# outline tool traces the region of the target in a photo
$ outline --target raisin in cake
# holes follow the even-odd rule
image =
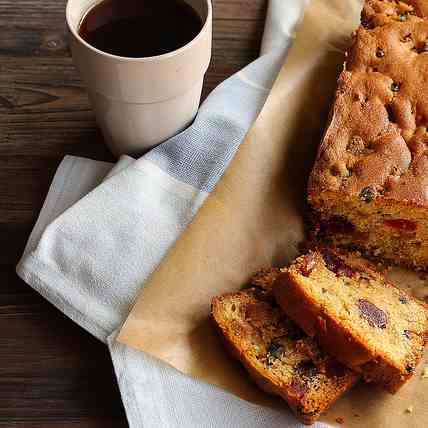
[[[325,350],[352,369],[361,373],[366,381],[379,383],[392,394],[412,376],[416,366],[422,357],[428,328],[428,313],[427,306],[417,301],[385,280],[382,274],[371,268],[368,262],[350,253],[346,255],[330,250],[324,249],[319,251],[311,251],[307,254],[296,259],[294,263],[280,274],[274,284],[273,290],[276,300],[285,312],[311,337],[315,337]]]
[[[224,337],[227,347],[236,358],[240,360],[258,385],[267,392],[280,396],[285,399],[296,416],[306,424],[313,423],[334,401],[357,381],[358,375],[323,353],[313,340],[301,331],[281,310],[275,303],[270,289],[274,278],[278,275],[278,270],[265,270],[254,279],[257,286],[239,292],[227,294],[214,298],[212,304],[212,316],[216,325]]]
[[[352,45],[348,53],[344,70],[339,77],[337,89],[329,120],[309,182],[308,197],[320,223],[319,230],[335,245],[355,245],[367,252],[411,267],[428,268],[428,17],[428,0],[365,0],[361,24],[354,34]]]

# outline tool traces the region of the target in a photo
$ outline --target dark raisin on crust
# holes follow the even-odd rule
[[[406,296],[402,295],[400,295],[399,299],[400,303],[404,304],[408,304],[409,302],[408,298]]]
[[[361,20],[361,24],[365,29],[369,29],[373,28],[373,23],[371,22],[372,21],[366,18],[364,18]]]
[[[381,328],[382,329],[386,328],[388,320],[385,312],[372,303],[365,299],[358,299],[357,305],[360,311],[360,316],[365,319],[366,319],[369,324],[373,327]]]
[[[376,52],[376,56],[379,58],[381,58],[385,56],[385,55],[384,51],[380,48],[378,48]]]
[[[374,189],[369,186],[370,187],[366,187],[360,191],[360,199],[365,202],[367,203],[371,202],[375,199],[376,195],[376,193]]]
[[[408,364],[407,366],[406,364],[406,369],[407,373],[411,374],[412,372],[413,374],[414,368],[412,365]]]
[[[324,249],[322,252],[322,256],[325,264],[328,269],[333,272],[337,275],[343,275],[348,277],[352,277],[356,272],[352,267],[345,263],[345,261],[331,251]]]
[[[393,82],[391,85],[391,90],[394,92],[398,92],[400,89],[400,84],[396,82]]]
[[[403,334],[407,339],[411,339],[412,337],[412,332],[409,330],[404,330]]]

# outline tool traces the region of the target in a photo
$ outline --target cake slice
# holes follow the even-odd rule
[[[428,311],[427,307],[390,283],[366,261],[353,254],[346,255],[327,249],[312,251],[296,259],[294,263],[280,274],[275,282],[273,289],[276,300],[282,308],[310,337],[314,337],[324,349],[350,368],[361,373],[366,381],[380,384],[389,392],[394,393],[411,377],[417,364],[421,360],[428,330]]]
[[[428,269],[428,112],[428,0],[365,0],[361,24],[354,34],[343,71],[340,76],[329,120],[308,185],[308,199],[316,214],[317,231],[334,245],[358,247],[368,253],[411,267]]]
[[[266,392],[281,396],[288,404],[298,419],[307,424],[313,423],[333,402],[356,382],[359,376],[322,352],[315,342],[300,330],[281,310],[275,303],[270,289],[274,278],[278,275],[278,270],[266,270],[254,279],[258,286],[213,298],[212,304],[212,317],[216,326],[220,331],[230,352],[243,364],[255,382]]]

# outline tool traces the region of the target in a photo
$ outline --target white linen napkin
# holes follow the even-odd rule
[[[190,378],[161,362],[116,342],[116,334],[127,315],[138,290],[189,222],[223,173],[249,128],[261,109],[275,78],[291,40],[294,28],[303,11],[306,0],[270,0],[261,57],[215,89],[203,104],[192,126],[137,160],[123,156],[116,165],[79,158],[66,156],[57,171],[38,219],[17,269],[18,275],[72,319],[99,339],[108,343],[111,353],[130,427],[259,427],[300,426],[286,409],[279,411],[254,405],[218,388]]]

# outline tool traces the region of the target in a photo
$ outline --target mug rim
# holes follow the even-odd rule
[[[208,8],[206,17],[203,25],[200,31],[193,39],[183,46],[170,52],[165,53],[160,55],[144,57],[139,57],[135,58],[122,56],[111,54],[96,48],[87,42],[79,35],[78,30],[79,26],[77,26],[77,30],[71,23],[71,4],[76,0],[67,0],[66,11],[66,18],[67,26],[73,37],[87,48],[97,54],[114,60],[128,62],[149,62],[158,61],[176,56],[189,49],[202,38],[212,20],[212,0],[203,0],[206,4]],[[93,3],[92,8],[99,4],[105,0],[99,0]],[[82,16],[79,25],[81,21],[91,9],[90,7]]]

